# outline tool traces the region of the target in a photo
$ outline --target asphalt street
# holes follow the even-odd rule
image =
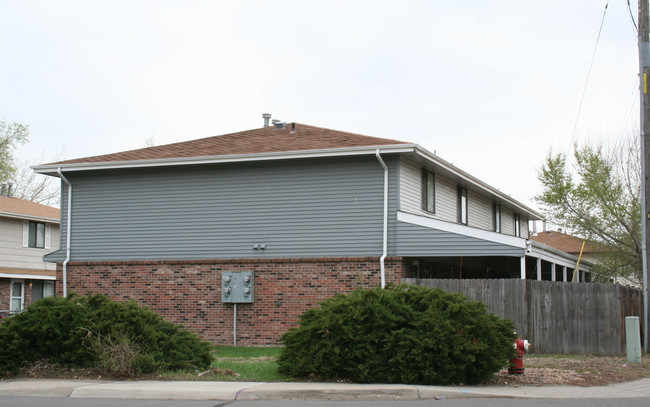
[[[363,401],[247,401],[222,401],[152,400],[114,399],[84,399],[29,397],[1,397],[0,402],[0,407],[125,407],[286,407],[296,407],[300,406],[313,407],[458,407],[575,407],[647,407],[650,403],[649,398],[621,399],[616,398],[606,399],[515,399],[493,398],[415,400]]]

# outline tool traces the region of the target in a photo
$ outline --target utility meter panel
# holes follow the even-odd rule
[[[253,302],[253,294],[254,284],[252,271],[243,271],[239,272],[222,272],[222,287],[221,291],[222,297],[222,302],[227,303],[249,303]]]

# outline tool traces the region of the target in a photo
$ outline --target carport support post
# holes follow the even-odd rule
[[[556,265],[557,264],[553,263],[551,265],[551,281],[556,281]]]
[[[563,282],[567,282],[567,268],[566,266],[562,266],[562,272],[563,276],[562,279]]]
[[[541,266],[542,268],[541,258],[537,258],[536,269],[537,267],[537,281],[542,280],[542,273]]]
[[[526,258],[527,257],[523,256],[519,259],[521,259],[520,272],[520,278],[522,279],[526,279]]]

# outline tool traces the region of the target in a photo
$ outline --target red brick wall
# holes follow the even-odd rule
[[[0,278],[0,310],[9,310],[10,306],[10,295],[11,279],[5,278]]]
[[[121,301],[131,299],[154,310],[166,319],[190,329],[215,344],[233,344],[233,304],[221,303],[221,273],[225,271],[254,271],[254,303],[237,305],[237,345],[248,346],[275,345],[279,343],[280,335],[293,326],[302,312],[317,305],[320,300],[341,292],[346,292],[362,286],[366,288],[380,285],[379,258],[342,258],[338,259],[285,259],[263,260],[236,260],[93,262],[70,262],[67,267],[68,293],[87,294],[104,294],[115,300]],[[404,268],[402,258],[388,258],[385,263],[386,283],[399,284]],[[62,295],[62,269],[59,263],[57,273],[57,294]]]

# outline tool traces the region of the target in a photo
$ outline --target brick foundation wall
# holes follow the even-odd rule
[[[10,295],[11,279],[5,278],[0,278],[0,310],[9,310],[10,306]]]
[[[278,345],[281,334],[296,324],[298,316],[305,310],[316,306],[319,301],[338,293],[346,292],[361,287],[368,288],[380,285],[379,258],[349,258],[331,259],[224,260],[178,261],[70,262],[67,267],[68,293],[86,294],[103,294],[117,301],[132,300],[147,306],[167,320],[194,331],[203,338],[215,344],[233,344],[233,304],[221,303],[221,273],[225,271],[254,271],[254,303],[237,305],[237,344],[244,346],[259,346]],[[386,284],[399,284],[405,269],[403,258],[387,258],[385,262]],[[62,268],[60,263],[57,268],[57,294],[62,295]]]

